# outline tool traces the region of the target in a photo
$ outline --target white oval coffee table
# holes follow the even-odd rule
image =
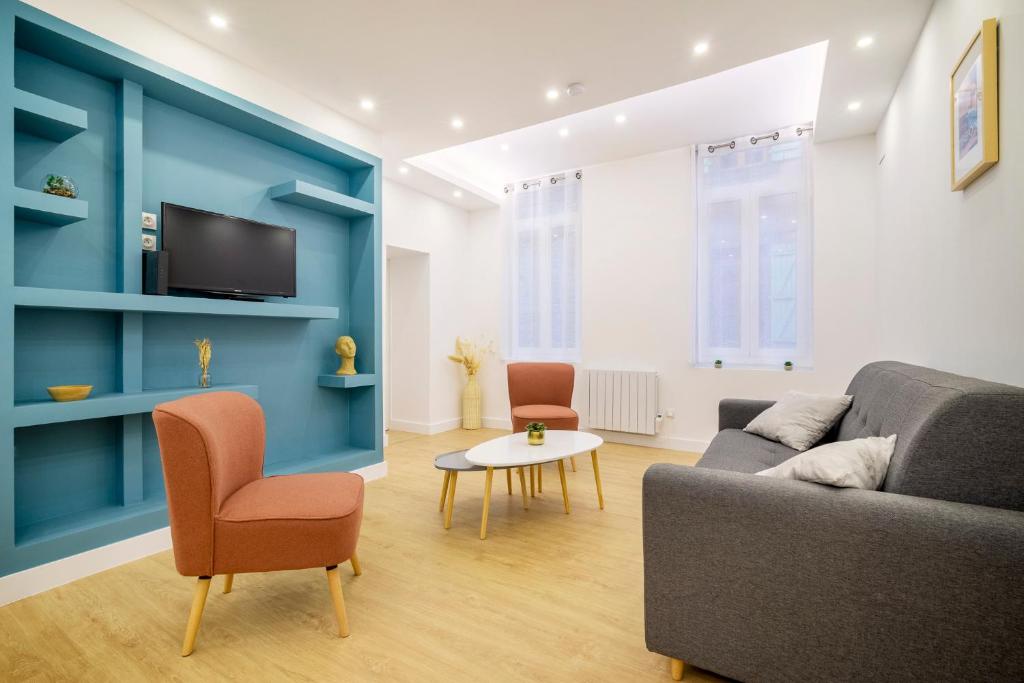
[[[468,450],[465,455],[467,461],[475,465],[486,467],[485,491],[480,535],[481,540],[486,538],[491,488],[494,468],[517,468],[521,482],[524,476],[522,468],[556,461],[559,470],[565,514],[569,514],[570,506],[564,468],[564,459],[590,451],[591,455],[600,508],[604,509],[604,504],[599,471],[597,450],[604,442],[599,436],[586,432],[562,430],[547,430],[545,434],[545,442],[541,445],[528,445],[526,432],[508,435],[487,441]]]

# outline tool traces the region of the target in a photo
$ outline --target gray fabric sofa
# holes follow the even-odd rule
[[[648,468],[643,481],[643,527],[646,641],[649,650],[742,681],[1024,681],[1024,390],[896,362],[877,362],[860,369],[846,393],[855,396],[850,409],[826,440],[897,434],[897,445],[881,491],[838,489],[811,483],[751,476],[794,455],[792,449],[741,431],[744,425],[772,402],[727,399],[720,403],[720,431],[695,468],[661,464]]]

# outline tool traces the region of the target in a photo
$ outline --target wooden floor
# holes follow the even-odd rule
[[[339,640],[323,570],[236,576],[232,594],[221,594],[222,577],[215,577],[193,656],[178,656],[194,582],[177,575],[169,550],[0,608],[0,681],[182,680],[495,681],[670,681],[668,659],[646,651],[643,632],[640,480],[645,469],[654,462],[693,463],[694,454],[609,444],[600,451],[606,510],[599,511],[589,457],[578,458],[579,472],[567,474],[573,514],[563,514],[556,467],[547,466],[544,489],[524,512],[520,495],[507,496],[505,477],[496,475],[487,541],[478,538],[484,476],[467,472],[459,477],[452,528],[445,532],[438,506],[442,477],[432,466],[432,457],[502,434],[497,430],[455,431],[433,436],[391,433],[386,455],[390,476],[368,484],[359,554],[364,574],[357,578],[345,564],[342,576],[352,636]],[[714,681],[714,675],[688,668],[684,681]]]

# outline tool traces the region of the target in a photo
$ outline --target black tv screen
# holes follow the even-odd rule
[[[162,249],[168,252],[168,288],[230,294],[296,297],[296,235],[294,229],[257,222],[172,204],[164,202],[162,206],[161,226],[162,234]]]

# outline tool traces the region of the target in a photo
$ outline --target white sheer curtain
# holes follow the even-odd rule
[[[581,216],[582,172],[575,171],[506,185],[503,217],[507,236],[505,341],[504,354],[510,360],[578,361],[580,357],[581,313],[580,303],[581,283]]]
[[[813,243],[810,134],[806,126],[712,145],[699,145],[696,154],[697,216],[696,365],[709,365],[720,359],[728,366],[781,367],[786,360],[801,368],[813,365],[812,321]]]

